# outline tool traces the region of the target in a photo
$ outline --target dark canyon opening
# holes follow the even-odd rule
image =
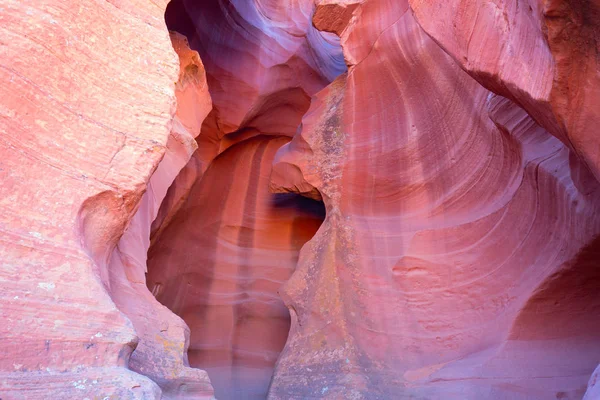
[[[165,15],[168,30],[185,35],[191,49],[197,51],[205,68],[212,108],[196,137],[198,148],[171,186],[152,227],[151,247],[148,252],[147,286],[157,300],[183,319],[191,330],[188,354],[189,366],[207,370],[218,399],[261,399],[266,397],[276,361],[287,340],[291,316],[277,292],[294,271],[302,246],[313,237],[326,216],[323,203],[292,193],[273,193],[270,187],[271,169],[277,150],[290,141],[301,125],[302,117],[308,112],[311,97],[346,70],[338,38],[331,33],[319,32],[311,23],[312,9],[287,10],[282,14],[287,20],[274,21],[277,10],[265,5],[222,0],[202,2],[175,0],[170,2]],[[184,108],[189,116],[195,114],[194,96],[178,104],[178,111]]]

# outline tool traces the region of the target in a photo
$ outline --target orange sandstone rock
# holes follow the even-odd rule
[[[201,180],[195,183],[186,201],[170,224],[158,237],[149,254],[148,285],[160,301],[184,319],[191,329],[189,356],[191,365],[207,370],[215,386],[217,398],[265,398],[275,362],[286,340],[289,328],[289,315],[277,292],[294,270],[300,247],[314,235],[322,219],[314,202],[288,195],[274,195],[269,192],[269,181],[272,159],[278,148],[290,139],[280,137],[258,136],[234,145],[219,156],[210,166]]]

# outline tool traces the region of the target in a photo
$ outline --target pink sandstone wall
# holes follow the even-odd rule
[[[599,399],[600,325],[600,135],[600,2],[596,0],[207,0],[72,2],[48,0],[32,3],[7,0],[0,5],[0,309],[0,399],[241,399],[461,399],[494,400]]]

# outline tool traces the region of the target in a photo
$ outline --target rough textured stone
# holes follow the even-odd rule
[[[149,178],[164,155],[175,105],[174,83],[177,79],[178,63],[162,18],[167,1],[80,2],[76,4],[54,0],[26,3],[8,0],[1,4],[0,29],[3,38],[0,47],[2,94],[0,101],[0,195],[2,242],[0,249],[0,288],[2,323],[0,327],[0,392],[3,398],[80,398],[93,396],[127,398],[160,398],[161,389],[148,378],[125,369],[139,339],[130,320],[110,298],[109,257],[137,209]]]
[[[162,18],[166,5],[82,4],[75,8],[59,2],[46,2],[37,8],[8,2],[2,14],[4,32],[11,42],[3,47],[3,68],[9,96],[3,99],[3,164],[3,216],[12,220],[4,223],[9,239],[3,247],[3,294],[11,296],[3,301],[3,352],[1,393],[9,398],[73,398],[91,396],[130,398],[161,398],[190,394],[211,397],[212,389],[205,372],[187,368],[185,324],[154,299],[146,288],[144,275],[151,222],[169,185],[197,147],[194,138],[211,106],[204,73],[198,54],[189,50],[184,38],[175,34],[171,39],[181,58],[180,75],[177,79],[176,59]],[[25,62],[23,48],[36,53],[36,63]],[[28,208],[10,208],[23,205],[15,200],[30,197]],[[94,69],[95,73],[72,79],[81,72]],[[27,20],[27,31],[14,29]],[[40,74],[39,65],[52,66]],[[180,104],[173,119],[176,97]],[[140,374],[124,370],[127,366]],[[153,382],[139,374],[151,376]]]
[[[338,36],[342,35],[343,31],[348,25],[353,15],[354,10],[359,6],[360,2],[359,0],[349,0],[348,2],[344,2],[327,0],[316,1],[316,8],[312,20],[314,26],[317,30],[334,33]]]

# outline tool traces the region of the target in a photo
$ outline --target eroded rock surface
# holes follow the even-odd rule
[[[7,0],[0,5],[0,155],[0,399],[116,398],[121,399],[247,398],[296,399],[597,399],[600,350],[600,141],[599,4],[597,0],[265,0],[149,1],[67,2],[47,0],[32,4]]]
[[[213,390],[205,371],[189,368],[187,353],[189,342],[189,329],[183,321],[158,302],[146,286],[147,258],[153,221],[157,224],[156,217],[169,188],[198,147],[194,137],[199,136],[202,124],[212,107],[203,65],[197,52],[191,50],[184,35],[172,32],[171,40],[180,60],[180,71],[175,90],[178,106],[172,122],[171,133],[167,142],[165,154],[150,179],[137,211],[120,240],[110,259],[108,267],[110,293],[117,306],[129,317],[139,337],[139,343],[132,355],[129,364],[131,369],[149,377],[161,386],[165,398],[212,398]]]
[[[314,98],[301,132],[277,154],[274,172],[284,190],[298,186],[298,176],[323,195],[328,217],[315,237],[302,250],[297,270],[285,286],[284,299],[293,312],[290,336],[275,371],[270,398],[415,398],[524,399],[581,398],[600,354],[598,276],[598,185],[592,178],[583,189],[575,182],[582,167],[578,158],[513,102],[486,90],[420,28],[406,2],[364,1],[341,39],[350,68],[347,76],[334,82]],[[302,173],[285,183],[281,178],[292,165]]]
[[[0,16],[0,80],[2,84],[0,103],[0,224],[2,232],[0,280],[1,315],[0,334],[0,397],[9,399],[132,398],[159,399],[162,391],[151,379],[127,369],[130,356],[140,339],[131,320],[111,299],[109,259],[122,234],[138,208],[147,183],[165,153],[175,109],[174,83],[177,79],[179,65],[163,20],[166,2],[81,2],[76,4],[54,0],[26,3],[9,0],[2,2]]]
[[[216,124],[222,135],[237,132],[237,136],[247,137],[255,134],[251,130],[257,130],[264,134],[293,135],[296,131],[299,120],[308,107],[311,96],[345,70],[338,39],[333,33],[320,32],[312,26],[311,18],[314,7],[313,0],[298,0],[277,2],[257,0],[248,1],[211,0],[201,3],[189,0],[177,0],[171,2],[166,14],[166,21],[171,28],[187,36],[193,49],[198,51],[206,67],[209,86],[215,110]]]
[[[265,398],[274,366],[287,337],[290,316],[276,292],[294,271],[300,247],[314,235],[323,217],[311,202],[294,195],[272,195],[269,190],[272,160],[276,150],[293,136],[310,104],[310,96],[323,88],[345,68],[338,38],[331,34],[319,32],[312,24],[313,1],[297,1],[279,5],[259,2],[214,1],[200,3],[189,1],[173,1],[165,14],[169,27],[187,35],[193,48],[198,50],[205,66],[213,105],[197,139],[199,148],[169,190],[152,228],[152,246],[149,259],[148,286],[158,300],[184,319],[191,329],[190,365],[208,370],[218,398]]]
[[[148,285],[160,301],[185,320],[192,332],[189,353],[190,364],[207,370],[216,389],[217,399],[265,398],[275,362],[287,338],[290,316],[277,292],[295,269],[300,248],[314,235],[323,218],[316,202],[291,195],[272,195],[269,190],[269,178],[274,154],[289,138],[258,136],[230,147],[210,165],[202,180],[194,185],[185,204],[154,244],[149,255]]]
[[[454,0],[450,1],[426,0],[409,0],[411,6],[422,27],[469,73],[490,90],[509,98],[521,105],[538,123],[573,149],[600,180],[600,139],[596,133],[600,118],[598,111],[600,103],[600,3],[596,0],[573,1],[563,0],[530,0],[522,1]]]

